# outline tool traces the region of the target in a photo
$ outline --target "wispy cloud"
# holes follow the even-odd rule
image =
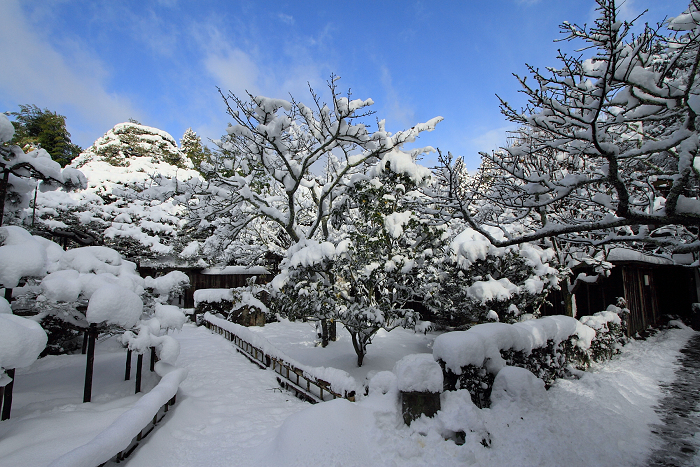
[[[278,13],[278,18],[283,22],[289,25],[291,25],[295,24],[295,20],[293,16],[282,13]]]
[[[107,91],[105,84],[108,76],[103,63],[87,51],[74,44],[70,54],[61,53],[30,23],[16,0],[8,0],[0,2],[0,50],[0,61],[3,65],[3,71],[0,75],[0,93],[7,100],[39,105],[63,113],[72,110],[83,120],[86,128],[109,127],[132,116],[138,116],[138,112],[129,98]]]
[[[385,93],[386,104],[384,106],[386,110],[385,114],[389,123],[393,125],[399,125],[403,127],[409,127],[415,123],[415,111],[406,103],[410,100],[404,96],[400,96],[393,84],[392,76],[387,66],[383,65],[380,67],[381,73],[381,81],[383,89]]]

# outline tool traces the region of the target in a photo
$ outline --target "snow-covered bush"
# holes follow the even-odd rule
[[[233,289],[229,288],[213,288],[211,289],[199,289],[195,291],[193,295],[196,315],[201,315],[208,312],[214,314],[225,316],[229,313],[233,305]]]
[[[449,246],[448,254],[436,273],[435,285],[427,297],[426,304],[437,314],[444,317],[450,325],[458,327],[491,321],[516,322],[521,313],[532,313],[537,315],[549,292],[558,286],[561,276],[560,271],[548,265],[553,258],[554,251],[529,244],[500,248],[494,247],[488,239],[470,227],[457,234]]]
[[[589,360],[587,352],[597,332],[575,319],[565,316],[551,316],[543,318],[511,324],[495,323],[477,325],[466,331],[456,331],[443,334],[436,338],[433,348],[433,356],[441,365],[445,374],[445,389],[468,389],[472,395],[473,402],[480,407],[488,406],[494,379],[500,370],[507,366],[517,366],[527,369],[548,384],[568,373],[569,366],[586,368]]]
[[[107,247],[96,246],[77,248],[65,251],[55,243],[30,233],[17,226],[0,227],[0,285],[13,289],[15,307],[33,315],[33,319],[42,324],[50,336],[46,353],[64,353],[77,349],[81,342],[81,333],[92,323],[99,324],[100,332],[112,326],[124,329],[134,325],[141,315],[144,300],[145,282],[136,271],[136,264],[124,260],[119,253]],[[169,289],[162,284],[159,292],[168,296]],[[16,288],[21,279],[25,284],[22,288]],[[119,318],[124,313],[130,315],[128,319]]]

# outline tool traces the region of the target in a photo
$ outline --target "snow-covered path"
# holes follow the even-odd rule
[[[135,451],[128,463],[129,467],[182,466],[248,466],[256,464],[255,458],[260,454],[255,448],[267,441],[288,416],[310,406],[288,394],[280,391],[273,372],[261,370],[235,351],[231,343],[219,336],[211,334],[206,328],[186,324],[181,333],[175,335],[181,344],[181,353],[177,364],[189,369],[189,376],[181,385],[175,410],[157,430],[149,436],[148,442]]]

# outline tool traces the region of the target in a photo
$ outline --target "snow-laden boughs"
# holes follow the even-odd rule
[[[123,259],[118,252],[108,247],[96,246],[76,248],[65,251],[57,244],[38,236],[34,236],[18,226],[0,227],[0,256],[3,266],[0,270],[0,286],[11,288],[15,307],[33,315],[32,319],[40,323],[49,333],[48,353],[64,353],[75,349],[80,344],[80,333],[92,323],[100,324],[100,330],[112,325],[125,330],[132,326],[141,318],[142,310],[152,313],[155,303],[166,303],[171,296],[189,284],[188,278],[178,271],[155,279],[148,277],[144,279],[138,274],[134,263]],[[17,288],[21,281],[24,287]]]
[[[219,154],[212,158],[213,164],[207,174],[208,183],[196,188],[198,203],[193,206],[196,223],[205,228],[213,227],[215,236],[219,237],[224,248],[249,227],[260,229],[259,245],[275,244],[287,248],[293,243],[307,239],[328,240],[329,234],[327,222],[335,200],[345,188],[345,184],[354,173],[362,173],[368,163],[374,163],[388,153],[400,148],[402,144],[413,141],[422,131],[431,131],[439,121],[440,117],[393,134],[387,131],[384,122],[380,121],[375,132],[362,120],[371,114],[372,100],[353,100],[340,94],[336,78],[332,77],[329,83],[331,103],[326,104],[311,90],[312,104],[308,105],[293,99],[289,101],[249,95],[247,101],[231,94],[224,96],[233,124],[219,144]],[[276,227],[269,230],[254,222],[259,219]]]
[[[641,34],[631,35],[632,24],[618,20],[615,0],[597,0],[599,16],[590,29],[565,22],[561,27],[568,39],[584,41],[581,50],[593,49],[589,59],[559,53],[560,67],[543,70],[529,66],[532,81],[518,76],[524,94],[528,96],[528,106],[518,111],[502,99],[501,110],[508,119],[523,127],[510,146],[492,153],[481,153],[488,170],[482,174],[481,192],[459,183],[457,167],[447,157],[441,174],[449,179],[448,203],[455,213],[499,246],[503,246],[557,236],[561,239],[595,245],[613,242],[639,242],[680,252],[700,249],[697,237],[700,203],[697,199],[699,163],[697,114],[700,91],[696,83],[700,42],[697,2],[692,2],[686,13],[666,23],[670,32],[647,26]],[[495,238],[486,226],[498,227],[506,234],[503,238]]]
[[[443,316],[453,326],[461,326],[488,321],[515,322],[522,313],[531,313],[537,315],[549,292],[558,286],[561,276],[560,271],[550,266],[549,262],[553,259],[554,251],[529,244],[506,247],[495,247],[485,236],[468,227],[452,240],[446,255],[434,273],[434,282],[426,297],[426,304],[436,313]],[[500,232],[491,232],[498,238]]]
[[[83,188],[86,184],[86,179],[82,172],[70,167],[63,169],[59,163],[52,160],[51,156],[46,150],[38,148],[26,153],[18,146],[6,146],[6,142],[10,141],[14,133],[14,128],[5,115],[0,113],[0,167],[2,174],[0,181],[0,225],[4,224],[5,216],[8,220],[21,218],[22,209],[28,207],[32,192],[54,190],[60,186],[66,189]]]

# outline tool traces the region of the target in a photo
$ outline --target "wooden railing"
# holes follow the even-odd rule
[[[262,369],[271,369],[278,374],[277,380],[281,387],[294,393],[296,397],[311,403],[316,403],[341,398],[355,402],[355,391],[343,391],[343,394],[333,390],[330,383],[315,377],[292,364],[274,356],[269,355],[259,348],[244,340],[236,334],[217,325],[203,317],[202,323],[209,329],[221,335],[236,346],[236,350]]]
[[[176,395],[163,405],[148,423],[132,440],[128,447],[118,453],[108,461],[99,465],[101,467],[111,462],[119,463],[126,460],[141,443],[154,429],[159,422],[163,419],[169,410],[169,408],[176,403]]]

